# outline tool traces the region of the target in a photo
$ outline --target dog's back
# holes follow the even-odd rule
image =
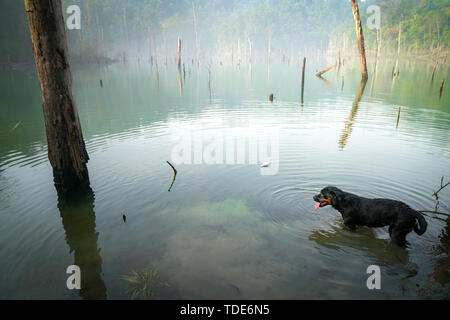
[[[379,198],[375,199],[364,198],[354,194],[343,191],[335,187],[327,187],[322,190],[320,194],[314,197],[316,201],[322,199],[321,206],[325,205],[324,199],[331,198],[330,204],[342,214],[345,225],[352,229],[356,226],[380,227],[389,226],[389,233],[392,240],[401,247],[405,247],[407,243],[406,239],[406,235],[413,230],[420,236],[426,231],[427,223],[421,214],[413,209],[405,203],[397,200]]]

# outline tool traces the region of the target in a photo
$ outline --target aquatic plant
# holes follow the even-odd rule
[[[131,300],[138,299],[148,299],[154,295],[155,291],[158,287],[169,287],[168,283],[167,283],[159,279],[159,269],[155,266],[150,267],[140,271],[132,271],[131,275],[126,275],[121,278],[128,282],[130,286],[126,292],[131,295]]]

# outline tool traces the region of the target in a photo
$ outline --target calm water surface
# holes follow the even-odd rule
[[[401,200],[420,210],[450,211],[450,187],[441,191],[438,203],[432,196],[443,176],[450,179],[450,92],[448,84],[439,100],[439,85],[443,77],[448,78],[448,67],[441,67],[430,85],[432,65],[410,61],[400,62],[400,77],[391,80],[392,61],[380,62],[375,80],[370,76],[358,105],[355,98],[360,87],[359,60],[349,60],[339,69],[332,70],[319,79],[313,74],[335,61],[308,60],[304,102],[300,103],[301,61],[290,63],[274,62],[269,70],[263,62],[254,64],[251,69],[213,62],[210,79],[206,67],[197,68],[187,63],[181,89],[175,64],[160,65],[157,71],[147,63],[101,67],[73,67],[74,89],[90,160],[88,164],[93,194],[80,201],[58,201],[48,160],[39,86],[33,70],[0,73],[0,299],[68,299],[95,298],[130,299],[129,284],[123,277],[137,271],[159,269],[159,275],[153,284],[153,299],[358,299],[449,298],[450,269],[450,230],[448,217],[429,214],[427,232],[422,236],[410,233],[411,248],[406,251],[390,245],[387,229],[359,228],[355,233],[345,229],[339,213],[328,206],[315,212],[312,196],[324,186],[331,185],[368,197],[385,197]],[[261,169],[262,156],[253,164],[247,156],[241,164],[208,164],[207,155],[212,141],[224,141],[235,136],[248,148],[255,135],[267,137],[271,144],[266,153],[272,165]],[[191,163],[179,164],[172,156],[182,141],[191,141],[191,147],[205,157],[199,165],[191,155]],[[66,267],[73,264],[81,266],[84,288],[80,291],[66,289]],[[380,265],[382,274],[382,290],[368,290],[366,268],[373,264]],[[178,175],[170,191],[173,173],[166,160],[176,163]],[[399,105],[402,109],[398,127],[396,123]],[[273,103],[267,100],[272,91],[276,97]],[[264,175],[263,170],[274,170],[274,174]]]

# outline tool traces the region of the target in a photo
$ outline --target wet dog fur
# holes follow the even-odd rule
[[[354,230],[357,226],[378,227],[389,226],[389,233],[392,242],[403,248],[407,247],[409,244],[405,236],[413,230],[420,236],[426,231],[427,223],[421,214],[410,207],[406,204],[400,201],[388,199],[369,199],[350,193],[343,191],[336,187],[330,186],[322,189],[320,193],[314,196],[313,199],[320,204],[319,207],[330,205],[341,213],[345,224],[350,230]]]

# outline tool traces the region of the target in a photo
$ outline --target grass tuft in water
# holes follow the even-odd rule
[[[129,283],[130,287],[126,292],[131,295],[131,300],[140,299],[148,299],[154,295],[155,291],[158,287],[168,287],[169,285],[165,282],[159,279],[159,269],[155,266],[150,267],[140,271],[132,271],[131,275],[126,275],[121,278]]]

